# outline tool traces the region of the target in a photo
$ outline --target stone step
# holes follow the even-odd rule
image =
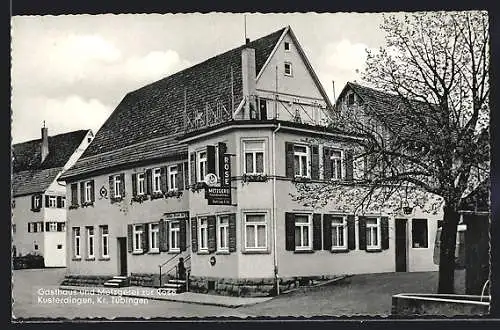
[[[163,285],[163,288],[169,288],[176,289],[183,288],[183,285],[181,284],[169,283],[167,283]]]
[[[121,286],[120,284],[122,283],[110,282],[105,282],[103,285],[107,287],[119,287]]]
[[[109,280],[105,283],[123,283],[126,281],[122,279],[116,279],[114,278]]]
[[[129,278],[126,276],[113,276],[113,279],[120,279],[125,280]]]
[[[186,282],[185,280],[175,279],[172,279],[168,280],[168,283],[181,284],[185,284]]]

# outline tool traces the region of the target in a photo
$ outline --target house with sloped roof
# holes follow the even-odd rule
[[[393,218],[385,214],[357,214],[352,210],[344,211],[335,200],[323,206],[314,206],[292,197],[300,184],[315,189],[333,181],[354,185],[353,161],[357,137],[345,133],[331,125],[333,107],[293,30],[286,27],[263,37],[251,41],[127,94],[97,133],[95,138],[82,156],[60,179],[67,181],[68,225],[68,274],[64,284],[98,283],[108,286],[134,285],[159,286],[169,289],[237,295],[269,295],[296,284],[296,279],[327,278],[340,274],[386,272],[395,271]],[[410,270],[415,271],[427,269],[417,261]]]
[[[93,138],[92,130],[81,130],[50,136],[47,127],[42,127],[40,139],[14,144],[12,149],[12,232],[13,256],[22,256],[30,254],[43,255],[45,267],[66,267],[66,206],[65,199],[66,189],[64,183],[58,181],[59,176],[76,162],[83,153]]]

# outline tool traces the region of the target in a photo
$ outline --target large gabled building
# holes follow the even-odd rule
[[[61,177],[68,182],[67,197],[69,208],[68,242],[72,242],[68,252],[68,283],[77,278],[95,283],[114,275],[127,276],[132,284],[155,285],[177,272],[179,257],[189,271],[190,290],[239,295],[265,295],[276,291],[276,281],[283,288],[301,278],[358,273],[386,272],[395,271],[393,218],[381,213],[359,215],[342,208],[334,201],[318,208],[292,197],[297,191],[297,184],[323,185],[335,180],[354,185],[353,160],[356,151],[356,138],[328,126],[331,122],[332,106],[292,29],[288,27],[257,39],[127,94],[99,131],[90,146],[76,164]],[[416,260],[409,270],[425,270],[432,261],[431,253],[429,260]]]
[[[48,136],[48,128],[44,127],[41,130],[41,139],[14,144],[12,148],[12,233],[13,241],[12,250],[13,256],[23,256],[29,254],[38,254],[44,256],[45,267],[64,267],[66,263],[66,212],[65,201],[66,189],[63,183],[57,181],[62,172],[72,166],[92,140],[94,134],[89,130],[81,130],[56,135]]]

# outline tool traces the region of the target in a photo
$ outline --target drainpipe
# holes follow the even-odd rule
[[[278,131],[281,127],[281,125],[279,122],[277,128],[273,131],[272,136],[272,142],[273,146],[272,150],[273,156],[272,155],[273,181],[273,212],[272,210],[273,216],[273,245],[274,267],[274,272],[276,283],[276,293],[278,296],[280,291],[279,288],[278,263],[277,252],[277,232],[276,209],[276,153],[275,149],[276,145],[275,140],[275,136]]]

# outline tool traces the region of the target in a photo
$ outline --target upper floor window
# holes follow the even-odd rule
[[[40,209],[41,205],[41,196],[39,195],[35,195],[33,201],[34,199],[34,207],[32,208],[36,209]]]
[[[264,163],[264,141],[245,141],[244,144],[245,163],[244,164],[244,173],[249,174],[262,174],[265,172]]]
[[[115,175],[114,178],[114,197],[123,197],[121,196],[122,184],[123,184],[121,180],[121,175]]]
[[[85,184],[85,202],[91,202],[92,200],[92,181],[86,181]]]
[[[57,197],[55,196],[50,196],[48,197],[49,199],[49,204],[48,206],[52,208],[56,208],[57,206]]]
[[[347,95],[347,100],[346,98],[347,105],[353,105],[355,102],[355,98],[354,93],[351,93]]]
[[[197,174],[198,180],[199,182],[204,181],[205,177],[207,173],[207,155],[206,151],[200,151],[199,153],[198,151],[197,164]]]
[[[295,177],[310,177],[310,173],[309,146],[294,145],[294,161]]]
[[[161,192],[161,168],[155,168],[153,171],[153,192]]]
[[[292,68],[292,64],[289,62],[285,62],[284,65],[284,74],[287,76],[292,76],[293,74]]]
[[[177,184],[177,178],[178,172],[177,165],[173,165],[168,167],[168,188],[170,191],[174,191],[178,189]]]
[[[284,50],[286,51],[290,51],[290,43],[288,42],[284,42]]]
[[[140,195],[144,195],[145,191],[145,174],[143,173],[138,173],[137,176],[137,194]]]
[[[343,156],[343,152],[338,150],[335,150],[331,152],[331,157],[330,155],[331,164],[330,162],[331,167],[332,179],[335,180],[341,180],[343,171],[342,165],[343,161],[342,162]]]

